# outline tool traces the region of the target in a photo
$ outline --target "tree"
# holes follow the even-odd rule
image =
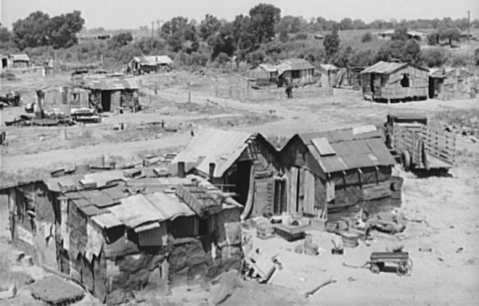
[[[415,40],[411,39],[407,41],[399,40],[390,41],[382,45],[378,51],[376,57],[376,61],[398,61],[416,64],[420,63],[421,57],[421,50],[419,44]]]
[[[217,17],[207,14],[204,19],[201,23],[199,29],[199,35],[202,39],[206,41],[209,37],[217,32],[221,26],[221,24]]]
[[[362,42],[365,43],[372,41],[373,37],[372,39],[372,34],[369,32],[368,32],[364,34],[361,39]]]
[[[477,66],[479,66],[479,48],[476,48],[474,52],[474,64]]]
[[[431,68],[432,67],[440,67],[444,65],[447,61],[448,60],[448,56],[444,49],[440,48],[431,48],[423,51],[422,50],[421,56],[421,60],[424,64],[426,66]]]
[[[2,26],[1,22],[0,24],[0,43],[6,43],[10,41],[12,36],[12,34],[8,29],[8,28]]]
[[[325,36],[323,43],[326,53],[327,58],[331,58],[339,51],[340,41],[338,33],[337,29],[336,31],[335,29],[332,33]]]
[[[447,40],[450,46],[452,47],[453,45],[453,41],[459,42],[461,33],[460,32],[457,28],[441,28],[438,34],[440,39],[443,40]]]
[[[349,30],[353,29],[353,23],[352,19],[348,18],[345,18],[340,21],[340,28],[343,30]]]
[[[128,44],[129,43],[133,40],[132,34],[129,32],[125,33],[122,33],[112,36],[108,43],[108,44],[111,49],[115,49],[123,46]]]
[[[81,16],[81,11],[76,11],[51,18],[46,14],[40,11],[38,11],[30,14],[27,18],[16,21],[13,25],[13,39],[19,48],[23,50],[28,47],[48,46],[52,46],[57,49],[60,48],[67,48],[77,43],[77,35],[83,27],[85,21]]]
[[[391,40],[396,41],[404,41],[408,40],[408,33],[407,35],[408,29],[405,27],[399,27],[395,29],[394,33],[391,37]]]
[[[282,29],[279,34],[279,40],[284,43],[288,42],[289,41],[289,37],[287,29]]]
[[[259,44],[271,41],[275,36],[275,25],[279,22],[280,18],[281,10],[273,5],[269,4],[259,4],[252,8],[249,13],[251,20],[251,25],[250,29],[252,32],[254,38],[255,44],[259,45]]]
[[[217,34],[212,36],[208,40],[208,45],[212,47],[213,51],[211,55],[213,61],[219,54],[223,53],[228,56],[232,56],[236,49],[235,42],[234,38],[232,34],[233,30],[232,28],[232,24],[226,24],[222,26]]]

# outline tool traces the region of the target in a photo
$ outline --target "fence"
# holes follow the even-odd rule
[[[237,86],[233,86],[228,88],[215,88],[216,92],[215,93],[216,97],[227,98],[242,101],[257,101],[280,100],[284,100],[288,98],[286,93],[285,88],[256,89],[241,87]],[[331,96],[333,95],[333,88],[317,87],[310,86],[308,87],[304,87],[294,88],[292,91],[292,95],[293,99],[312,98]]]

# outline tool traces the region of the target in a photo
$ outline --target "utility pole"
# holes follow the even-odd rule
[[[151,24],[152,25],[151,32],[151,37],[153,40],[154,30],[154,21],[152,21]]]
[[[468,15],[468,45],[470,45],[470,11],[467,11]]]

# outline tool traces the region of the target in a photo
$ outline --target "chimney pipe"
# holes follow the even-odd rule
[[[177,174],[179,178],[184,178],[185,176],[185,162],[178,162],[178,174]]]
[[[215,163],[209,163],[209,179],[212,184],[213,181],[214,174],[215,168]]]

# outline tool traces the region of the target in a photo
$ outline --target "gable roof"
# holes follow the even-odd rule
[[[247,142],[252,135],[248,133],[215,129],[208,128],[200,131],[190,142],[185,149],[174,158],[171,163],[176,164],[180,162],[185,162],[187,172],[193,167],[203,174],[208,175],[209,171],[209,163],[215,163],[214,177],[222,177],[225,171],[238,159],[241,154],[248,146]]]
[[[307,61],[303,59],[291,59],[283,61],[278,65],[277,66],[278,70],[281,75],[284,71],[297,70],[303,70],[314,69],[314,66],[312,65]]]
[[[11,54],[10,56],[13,61],[30,61],[30,59],[28,55],[26,54]]]
[[[373,126],[362,127],[321,132],[307,133],[297,135],[306,146],[311,154],[325,173],[330,173],[367,167],[395,165],[395,161],[384,143],[382,137],[382,133]]]
[[[403,63],[387,62],[381,61],[365,69],[360,74],[369,73],[390,74],[410,65],[420,70],[422,70],[428,72],[429,70],[423,67],[416,65],[407,63]]]
[[[89,89],[96,90],[116,90],[135,89],[139,89],[138,83],[135,79],[127,78],[105,78],[101,79],[96,79],[86,80],[82,86]]]
[[[173,60],[168,56],[164,55],[145,55],[141,56],[135,57],[132,59],[144,65],[151,66],[155,66],[159,64],[162,65],[171,65],[173,64]]]

